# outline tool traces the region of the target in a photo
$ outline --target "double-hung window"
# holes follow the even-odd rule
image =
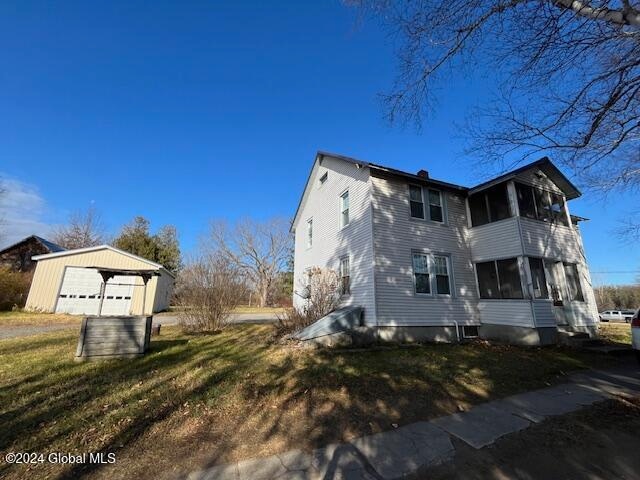
[[[307,222],[307,237],[306,242],[307,248],[311,248],[313,243],[313,219],[309,219]]]
[[[350,221],[349,211],[350,207],[349,196],[349,192],[347,189],[340,197],[340,224],[342,228],[348,225]]]
[[[411,217],[424,219],[424,207],[422,187],[414,185],[409,185],[410,193],[410,205]]]
[[[349,257],[345,256],[340,259],[340,291],[341,295],[350,295],[350,264]]]
[[[451,291],[449,263],[449,257],[442,255],[437,255],[421,253],[413,253],[412,258],[413,266],[414,288],[416,294],[432,294],[432,292],[439,295],[450,295]]]
[[[524,299],[518,263],[516,258],[510,258],[501,260],[476,263],[476,270],[479,288],[480,298],[487,299]]]
[[[417,185],[409,185],[409,190],[410,212],[412,218],[425,219],[441,223],[444,223],[444,213],[442,193],[438,190],[431,189]],[[425,197],[428,202],[428,209],[425,210]],[[428,216],[424,215],[428,212]]]

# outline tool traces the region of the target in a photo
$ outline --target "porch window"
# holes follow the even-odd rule
[[[569,301],[584,301],[583,292],[581,286],[578,269],[576,264],[564,263],[565,274],[569,296]]]
[[[500,184],[479,193],[472,195],[468,198],[472,222],[472,226],[478,226],[497,221],[507,218],[511,216],[507,191],[506,184]]]
[[[546,191],[527,185],[519,183],[515,183],[520,213],[521,216],[538,220],[549,223],[558,223],[565,226],[569,226],[569,222],[566,214],[564,197],[560,194]]]
[[[542,259],[529,257],[529,263],[532,279],[534,298],[539,299],[548,299],[549,295],[544,267],[544,263]]]
[[[340,259],[340,291],[341,295],[350,295],[350,266],[349,257],[347,256]]]
[[[424,219],[424,204],[422,194],[422,187],[414,185],[409,185],[410,197],[410,205],[411,217],[416,218]]]
[[[510,258],[501,260],[477,263],[476,268],[480,297],[486,299],[523,299],[523,294],[518,263],[516,258]]]
[[[429,267],[428,256],[429,255],[413,253],[413,267],[414,279],[415,293],[420,294],[431,294]]]

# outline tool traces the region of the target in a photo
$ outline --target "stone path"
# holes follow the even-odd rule
[[[217,466],[188,475],[188,480],[218,480],[361,479],[377,479],[392,480],[414,475],[453,458],[456,452],[450,436],[456,437],[477,449],[492,444],[500,437],[525,429],[550,417],[571,412],[615,396],[624,395],[640,396],[640,367],[628,366],[612,370],[598,370],[572,375],[569,383],[513,396],[479,405],[465,412],[438,418],[428,422],[418,422],[387,432],[366,436],[344,444],[330,445],[309,454],[296,450],[264,458],[242,461],[237,463]]]

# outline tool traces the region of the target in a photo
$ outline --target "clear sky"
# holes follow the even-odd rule
[[[149,218],[153,228],[169,223],[177,226],[184,252],[192,250],[211,219],[251,217],[292,216],[317,149],[324,149],[410,171],[426,168],[433,177],[470,186],[485,178],[471,169],[472,159],[464,157],[456,123],[461,124],[468,109],[488,98],[491,83],[483,71],[453,75],[441,93],[439,107],[420,133],[390,127],[384,122],[377,94],[390,87],[395,69],[391,39],[375,22],[359,21],[355,12],[336,0],[312,2],[204,1],[196,2],[0,2],[0,173],[11,193],[2,213],[10,229],[5,244],[34,232],[46,236],[51,226],[64,222],[69,212],[95,205],[112,232],[138,214]],[[615,233],[618,219],[639,201],[629,196],[603,201],[587,196],[570,204],[572,213],[592,218],[582,229],[593,272],[640,270],[640,248],[620,242]],[[637,274],[595,274],[596,282],[631,282]]]

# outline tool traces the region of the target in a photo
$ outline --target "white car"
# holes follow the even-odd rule
[[[608,310],[603,312],[599,313],[599,317],[601,322],[624,322],[629,323],[635,312],[628,310]]]
[[[631,321],[632,348],[635,350],[637,360],[640,364],[640,309],[638,309],[634,315]]]

